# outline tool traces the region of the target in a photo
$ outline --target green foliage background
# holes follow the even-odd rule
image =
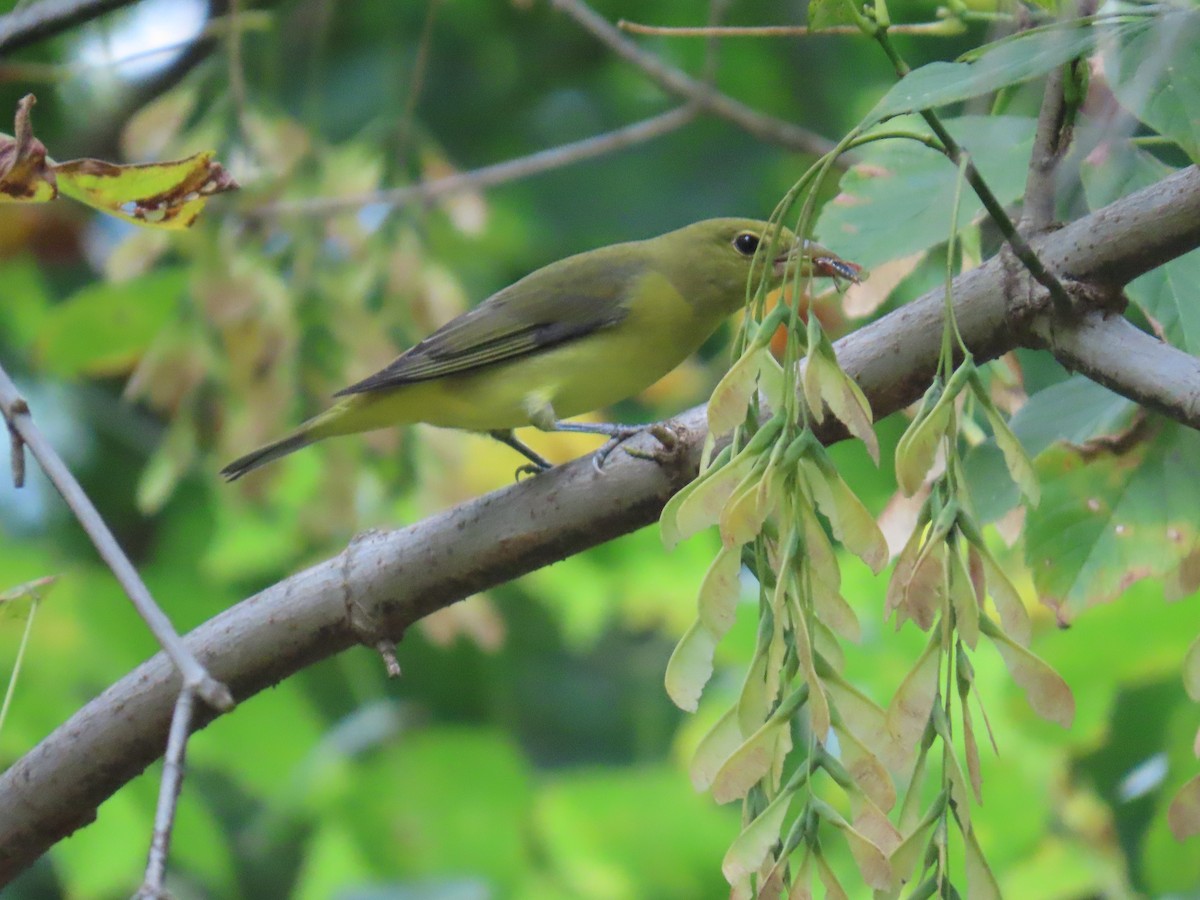
[[[373,216],[253,218],[273,201],[355,193],[489,164],[592,135],[668,109],[673,101],[545,3],[462,0],[437,4],[427,46],[420,43],[429,5],[381,0],[342,3],[268,3],[269,27],[244,34],[245,106],[229,90],[229,55],[219,50],[128,126],[122,119],[130,89],[106,66],[81,68],[85,42],[122,29],[125,13],[20,54],[19,61],[54,66],[46,84],[12,72],[0,86],[0,111],[36,90],[35,128],[53,156],[121,157],[124,148],[167,158],[214,146],[246,189],[212,204],[192,233],[168,237],[129,229],[65,204],[0,210],[0,358],[179,628],[190,628],[264,586],[337,551],[359,530],[405,523],[511,480],[512,453],[476,438],[426,431],[346,440],[304,451],[259,480],[225,486],[214,474],[224,461],[320,408],[331,391],[376,367],[438,322],[542,264],[571,253],[718,215],[766,216],[810,160],[707,118],[644,145],[461,199],[403,208],[381,223]],[[661,675],[716,542],[706,534],[666,555],[650,528],[458,605],[402,642],[403,678],[388,682],[375,655],[360,648],[319,664],[246,703],[193,738],[171,865],[177,897],[715,898],[729,895],[718,863],[739,828],[739,814],[691,791],[685,767],[696,742],[735,693],[754,640],[753,606],[745,603],[698,716],[685,717],[666,700]],[[1160,584],[1144,580],[1062,631],[1039,609],[1033,648],[1072,684],[1079,714],[1069,733],[1036,719],[990,650],[976,664],[1000,754],[984,753],[984,804],[972,817],[1007,896],[1049,899],[1200,891],[1200,854],[1169,837],[1164,804],[1196,767],[1188,749],[1200,718],[1179,684],[1179,662],[1195,632],[1195,600],[1164,606]],[[0,482],[0,590],[52,573],[62,576],[41,605],[9,720],[0,736],[0,766],[11,762],[156,647],[39,472],[23,492]],[[719,50],[718,87],[754,107],[833,137],[871,109],[893,80],[886,59],[859,38],[818,37],[802,40],[727,40]],[[98,817],[0,895],[7,898],[126,896],[138,883],[149,839],[159,773],[156,766],[101,807]],[[864,625],[864,640],[847,655],[847,677],[884,705],[926,641],[910,624],[898,633],[880,623],[885,583],[854,560],[845,562],[846,592]],[[630,422],[668,414],[702,400],[726,357],[716,342],[697,365],[615,413]],[[882,471],[856,446],[834,450],[842,471],[878,513],[895,491],[889,456],[905,421],[881,423]],[[662,25],[705,22],[707,3],[598,3],[607,19],[650,17]],[[899,40],[912,63],[954,56],[984,39],[981,28],[954,39]],[[703,65],[703,41],[638,38],[638,45],[695,74]],[[795,23],[798,4],[733,2],[729,24]],[[0,672],[13,660],[28,600],[0,612]],[[1057,383],[1065,374],[1041,356],[1022,354],[1027,380]],[[1167,774],[1137,795],[1128,777],[1161,763]],[[890,303],[917,295],[931,276],[917,272]],[[897,4],[896,18],[930,18],[932,5]],[[1012,101],[1018,113],[1037,109],[1035,90]],[[586,446],[567,441],[546,451],[577,456]]]

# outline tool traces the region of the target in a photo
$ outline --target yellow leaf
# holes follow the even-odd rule
[[[55,583],[60,576],[52,575],[38,578],[13,587],[0,593],[0,605],[13,602],[30,596],[39,601],[44,598],[47,589]]]
[[[691,712],[696,711],[703,688],[711,676],[713,669],[713,656],[718,640],[697,620],[688,629],[678,643],[667,664],[665,676],[665,686],[670,699],[681,709]]]
[[[851,552],[858,556],[878,575],[888,561],[888,550],[886,541],[874,518],[830,463],[825,465],[802,458],[800,468],[818,505],[829,521],[835,537]]]
[[[764,359],[770,356],[767,348],[753,349],[742,355],[724,375],[714,390],[707,405],[707,420],[710,433],[718,438],[726,435],[745,420],[750,401],[756,388]]]
[[[729,708],[705,735],[698,745],[689,768],[689,775],[694,788],[698,791],[709,790],[718,771],[743,742],[745,737],[737,721],[736,708]]]
[[[182,160],[130,165],[119,165],[95,159],[80,159],[57,164],[55,170],[59,188],[62,193],[101,211],[138,225],[172,229],[185,229],[192,224],[212,195],[237,188],[237,184],[219,163],[213,162],[213,151],[204,151]]]
[[[752,540],[760,533],[763,524],[776,505],[776,492],[771,489],[771,482],[768,476],[769,465],[763,467],[762,471],[745,479],[722,509],[719,518],[719,528],[723,545],[727,549],[735,549]]]
[[[715,774],[712,785],[712,794],[717,803],[723,803],[743,798],[750,789],[771,771],[781,746],[779,742],[780,733],[790,733],[791,717],[810,692],[802,686],[781,703],[774,713],[737,748]]]
[[[698,618],[718,641],[727,632],[734,622],[737,602],[740,595],[741,587],[739,576],[741,569],[741,554],[739,549],[722,549],[710,565],[701,584],[698,600]]]
[[[947,431],[953,411],[953,397],[945,393],[927,416],[915,418],[898,442],[895,453],[895,468],[897,481],[902,491],[908,496],[914,495],[921,487],[933,464],[936,452]]]

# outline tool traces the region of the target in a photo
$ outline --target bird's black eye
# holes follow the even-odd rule
[[[741,232],[733,239],[733,245],[738,252],[747,257],[752,257],[758,248],[760,241],[759,236],[751,232]]]

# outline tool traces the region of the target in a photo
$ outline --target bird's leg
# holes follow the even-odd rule
[[[515,450],[527,458],[530,462],[519,467],[516,471],[517,478],[524,474],[535,475],[552,468],[552,464],[534,451],[516,437],[512,430],[494,430],[488,432],[489,436]]]
[[[532,425],[544,431],[553,431],[607,435],[609,440],[594,454],[592,460],[593,468],[599,473],[610,454],[626,440],[646,430],[646,426],[603,423],[575,422],[557,419],[553,409],[549,402],[526,402]],[[670,436],[665,441],[658,432],[651,428],[651,432],[668,450],[671,442]],[[654,459],[653,455],[640,452],[631,454],[639,457]]]
[[[645,426],[608,423],[592,423],[555,420],[547,430],[606,435],[609,439],[593,456],[593,468],[600,473],[609,455],[626,440],[645,430]]]

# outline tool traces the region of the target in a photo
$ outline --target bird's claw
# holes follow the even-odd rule
[[[550,465],[541,465],[531,462],[520,466],[515,470],[514,477],[515,481],[520,482],[523,476],[530,477],[536,476],[554,467]]]
[[[667,464],[673,461],[680,446],[680,438],[678,433],[667,424],[655,423],[644,430],[657,440],[660,446],[654,449],[625,448],[626,454],[635,458],[651,461],[661,464]]]
[[[671,427],[660,423],[647,426],[624,428],[610,436],[609,441],[595,453],[592,459],[593,468],[599,474],[603,474],[603,466],[612,452],[630,438],[638,434],[647,433],[654,437],[661,446],[657,449],[651,450],[623,447],[625,453],[629,456],[662,464],[668,463],[673,457],[679,445],[679,436]]]

